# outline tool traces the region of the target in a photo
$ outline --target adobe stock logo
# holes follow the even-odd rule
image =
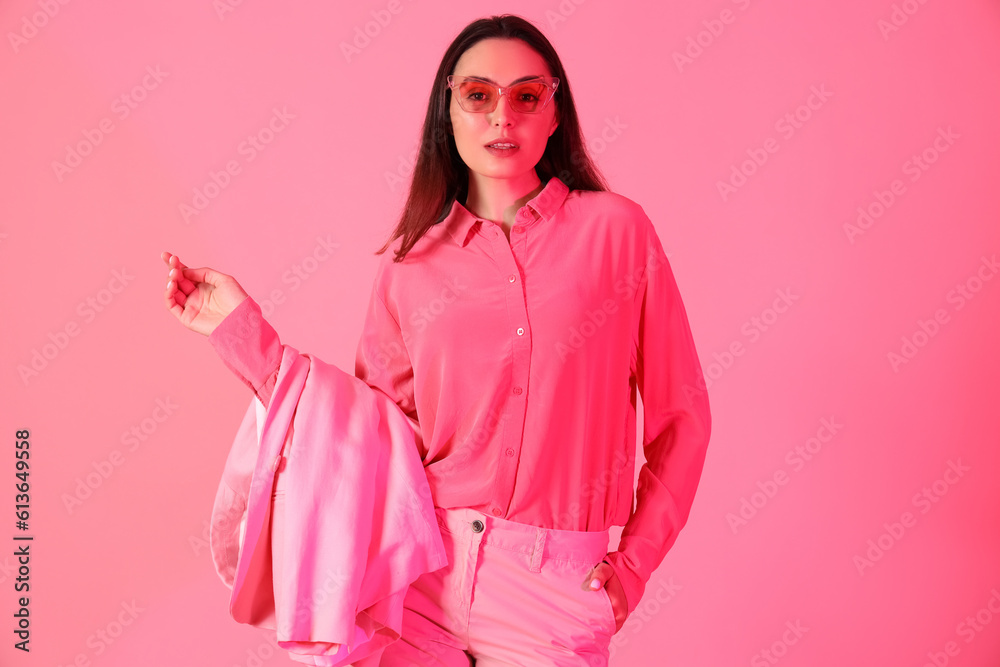
[[[140,607],[134,597],[130,602],[122,601],[119,605],[121,609],[106,623],[87,636],[84,644],[89,651],[79,651],[70,662],[66,662],[66,667],[88,667],[93,664],[92,659],[102,655],[125,633],[127,628],[135,623],[142,612],[146,611],[146,607]]]
[[[887,189],[881,190],[877,188],[872,191],[872,197],[865,203],[857,207],[854,222],[843,222],[843,230],[848,241],[853,245],[856,238],[866,233],[887,213],[902,196],[908,192],[907,186],[902,179],[896,178],[890,182]],[[910,183],[916,183],[940,158],[944,153],[950,150],[961,136],[948,125],[946,129],[940,125],[937,129],[937,134],[926,147],[903,162],[900,169],[904,175],[909,177]]]
[[[353,58],[358,56],[378,37],[387,29],[394,17],[402,12],[404,8],[400,0],[389,0],[384,9],[370,10],[372,20],[367,21],[363,26],[356,25],[351,43],[341,41],[339,47],[347,63],[351,63]]]
[[[991,595],[984,605],[977,610],[975,614],[968,615],[956,625],[955,634],[961,637],[967,645],[971,643],[995,618],[1000,617],[1000,591],[995,587],[990,590]],[[945,667],[951,662],[950,658],[959,655],[961,649],[957,641],[951,640],[945,643],[941,651],[927,651],[928,660],[921,667]]]
[[[774,641],[769,647],[763,649],[752,657],[750,661],[751,667],[765,667],[775,664],[788,654],[789,647],[795,646],[809,629],[801,624],[798,618],[795,622],[787,621],[785,625],[786,629],[779,640]]]
[[[271,145],[274,140],[289,126],[290,121],[298,117],[294,114],[289,112],[285,106],[280,109],[273,107],[270,118],[257,132],[247,135],[245,139],[239,143],[236,149],[237,154],[244,156],[243,164],[237,159],[231,159],[226,162],[223,169],[217,171],[210,169],[208,178],[201,187],[193,187],[193,196],[190,202],[181,202],[178,206],[180,214],[185,223],[190,224],[192,217],[199,215],[232,184],[234,177],[242,173],[243,166],[252,162]]]
[[[897,31],[909,21],[909,18],[917,13],[921,7],[928,0],[905,0],[900,4],[894,3],[888,20],[881,18],[877,21],[877,26],[883,37],[883,41],[888,41],[890,34]]]
[[[945,325],[951,321],[951,316],[945,308],[937,308],[930,319],[917,318],[916,329],[909,335],[902,336],[899,351],[890,351],[887,355],[888,362],[894,372],[899,373],[900,367],[911,362],[921,350],[929,344],[933,338],[937,336]],[[979,267],[964,280],[958,283],[946,294],[945,301],[954,305],[953,310],[957,312],[976,296],[992,278],[1000,272],[1000,266],[995,253],[990,258],[981,255]]]
[[[335,250],[339,249],[341,244],[332,241],[330,233],[323,236],[316,236],[316,242],[311,251],[289,266],[281,275],[282,284],[289,285],[288,292],[294,292],[320,270],[323,266],[333,255]],[[269,317],[279,306],[288,302],[287,295],[283,288],[275,287],[259,299],[258,303],[265,318]]]
[[[549,9],[544,13],[548,23],[549,30],[554,30],[558,27],[560,23],[566,22],[571,15],[575,12],[578,6],[583,4],[586,0],[561,0],[558,5],[556,10]]]
[[[410,325],[418,332],[423,332],[430,324],[447,310],[449,305],[455,302],[461,293],[468,289],[468,285],[461,283],[457,277],[444,280],[442,288],[437,296],[424,305],[417,307],[411,315],[409,321]]]
[[[733,533],[737,534],[739,529],[746,526],[778,493],[781,487],[786,486],[791,479],[785,468],[778,468],[770,477],[756,482],[757,489],[748,496],[741,496],[738,511],[726,513],[726,520]],[[819,427],[813,437],[808,438],[804,444],[797,445],[786,453],[784,460],[791,468],[793,473],[801,472],[809,461],[813,460],[844,426],[836,421],[835,417],[821,419]]]
[[[623,309],[627,309],[643,282],[644,276],[647,280],[650,275],[668,265],[668,257],[651,246],[647,251],[645,264],[637,264],[625,275],[617,279],[612,288],[617,297],[604,299],[598,308],[585,310],[585,316],[577,323],[567,328],[567,335],[556,341],[554,348],[561,361],[565,361],[571,355],[583,348],[589,339],[593,338],[608,322],[614,320],[613,315],[620,311],[619,300]]]
[[[683,590],[683,586],[675,583],[672,576],[668,579],[661,580],[654,586],[651,581],[647,586],[642,599],[626,620],[620,631],[613,636],[609,647],[610,651],[610,658],[614,656],[619,649],[627,645],[632,638],[642,632],[654,619],[668,603],[675,599],[679,591]]]
[[[126,462],[127,456],[122,450],[117,448],[110,451],[106,457],[93,461],[87,472],[74,478],[76,483],[71,492],[64,492],[60,498],[70,516],[88,499]],[[155,434],[161,424],[167,421],[181,407],[168,396],[164,398],[156,398],[154,407],[150,413],[121,434],[120,439],[121,444],[127,447],[127,452],[135,452]]]
[[[81,334],[83,330],[80,323],[71,318],[62,328],[47,334],[49,342],[44,343],[38,348],[32,348],[28,364],[20,363],[17,367],[18,376],[26,387],[30,380],[37,377],[69,346],[72,339]],[[111,279],[95,294],[88,297],[77,305],[76,312],[82,319],[82,324],[89,324],[115,300],[135,278],[124,266],[121,270],[113,270]]]
[[[747,159],[731,165],[729,178],[724,181],[718,179],[716,186],[722,201],[727,202],[731,196],[748,183],[749,179],[759,172],[769,160],[771,155],[777,152],[781,146],[778,140],[771,136],[764,140],[762,148],[746,148]],[[781,135],[786,142],[792,139],[818,111],[824,107],[833,94],[822,84],[810,86],[810,92],[804,102],[791,111],[787,112],[774,123],[774,130]]]
[[[915,527],[917,518],[912,512],[905,511],[900,516],[898,521],[882,523],[884,531],[875,538],[866,541],[867,548],[864,553],[853,557],[853,562],[860,576],[864,576],[866,570],[871,568],[877,562],[903,538],[908,531]],[[951,487],[959,482],[971,468],[963,464],[960,458],[955,461],[949,460],[941,477],[923,488],[912,496],[911,503],[925,515],[947,494]]]
[[[81,130],[83,138],[73,143],[65,143],[65,156],[62,162],[54,159],[51,164],[56,179],[60,183],[77,168],[81,166],[86,158],[94,154],[95,150],[116,127],[111,117],[105,116],[98,122],[96,127]],[[147,66],[146,73],[139,82],[129,90],[119,95],[110,105],[110,111],[122,122],[146,100],[151,92],[157,89],[169,75],[158,66]]]
[[[60,5],[66,5],[70,0],[37,0],[37,4],[40,10],[28,15],[22,16],[20,29],[18,33],[12,32],[7,33],[8,40],[15,54],[17,54],[22,46],[26,45],[28,41],[38,35],[40,29],[44,28],[60,11]]]
[[[694,387],[687,383],[681,388],[689,402],[699,393],[705,392],[735,364],[736,359],[745,354],[748,349],[739,338],[731,342],[722,353],[712,352],[713,359],[695,381]],[[768,332],[779,319],[781,315],[786,313],[802,296],[793,292],[791,288],[774,290],[777,295],[771,306],[765,308],[757,315],[751,317],[743,323],[740,329],[741,333],[749,339],[749,343],[755,343],[760,340],[764,332]]]
[[[736,20],[737,16],[731,9],[725,8],[720,11],[718,18],[703,19],[701,23],[704,28],[694,35],[688,36],[683,52],[675,50],[672,54],[672,58],[679,72],[683,73],[685,67],[691,65],[724,34],[727,25],[732,25]],[[741,11],[745,11],[751,4],[751,0],[731,0],[737,5]]]

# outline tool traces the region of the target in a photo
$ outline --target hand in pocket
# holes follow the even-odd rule
[[[621,629],[628,615],[628,606],[624,589],[612,566],[605,561],[601,561],[588,575],[582,584],[582,588],[586,590],[598,590],[591,586],[591,582],[595,581],[605,588],[611,601],[615,617],[615,632]]]

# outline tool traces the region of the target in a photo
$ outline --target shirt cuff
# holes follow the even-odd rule
[[[634,611],[643,595],[649,576],[643,573],[638,573],[629,566],[627,556],[620,551],[608,552],[605,560],[612,566],[624,590],[627,604],[628,616]]]
[[[266,408],[279,371],[283,348],[277,333],[266,321],[259,306],[250,296],[229,313],[209,336],[209,341],[226,366],[245,384],[252,389]]]

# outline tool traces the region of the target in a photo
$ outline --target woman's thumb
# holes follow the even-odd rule
[[[183,269],[183,273],[184,277],[193,282],[203,282],[215,285],[219,283],[220,274],[207,267],[202,267],[192,268],[188,267]]]
[[[599,573],[602,569],[603,562],[595,566],[588,575],[587,580],[585,583],[586,587],[592,590],[596,590],[602,587],[606,578],[600,575]]]

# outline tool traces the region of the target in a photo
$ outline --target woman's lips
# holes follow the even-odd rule
[[[508,142],[495,142],[492,144],[485,146],[486,149],[491,155],[499,157],[508,157],[514,155],[519,150],[518,146]],[[511,146],[507,148],[499,148],[495,147],[496,144]]]

